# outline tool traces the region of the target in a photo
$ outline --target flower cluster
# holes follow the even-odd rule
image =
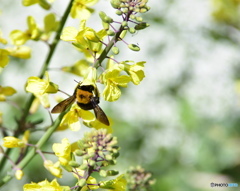
[[[156,181],[152,178],[152,174],[150,172],[144,171],[146,170],[139,166],[135,167],[132,167],[126,174],[127,181],[128,183],[128,187],[129,191],[137,191],[135,190],[142,191],[148,191],[150,188],[155,182]]]
[[[76,143],[71,145],[67,139],[63,139],[61,143],[55,143],[53,146],[53,150],[55,154],[58,158],[59,163],[69,172],[73,172],[78,181],[77,186],[81,187],[85,187],[93,190],[94,189],[102,188],[111,189],[118,187],[126,187],[126,181],[123,175],[120,176],[113,180],[102,181],[98,182],[96,179],[91,176],[93,172],[98,173],[101,177],[113,176],[117,175],[119,171],[113,170],[104,170],[107,166],[116,164],[116,160],[119,155],[119,147],[115,145],[117,144],[117,139],[108,133],[106,129],[101,129],[99,130],[94,130],[85,134],[83,138]],[[82,158],[82,160],[78,160],[78,156]]]

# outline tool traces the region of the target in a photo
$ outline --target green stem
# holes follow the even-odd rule
[[[50,49],[42,68],[39,75],[40,78],[43,78],[46,71],[49,65],[53,55],[59,42],[62,31],[67,19],[71,9],[74,0],[71,0],[61,20],[59,28],[53,41],[51,45],[50,44]],[[61,120],[66,112],[63,113],[62,112],[54,123],[46,132],[40,140],[38,141],[37,146],[40,149],[46,142],[50,137],[55,130],[59,125],[61,121]],[[20,121],[20,124],[25,124],[27,116],[28,116],[30,108],[33,102],[34,98],[35,98],[33,94],[32,93],[27,101],[23,114]],[[35,148],[32,148],[18,165],[19,168],[24,168],[31,160],[35,155]],[[0,182],[0,187],[5,184],[13,178],[13,174],[4,176]],[[1,162],[0,166],[4,166],[5,160],[4,161],[4,162]],[[16,130],[16,138],[20,132]]]
[[[101,64],[106,57],[107,59],[107,56],[113,45],[118,41],[121,34],[124,29],[122,26],[121,26],[117,33],[116,33],[108,44],[103,51],[95,63],[95,67],[97,67],[101,66]]]

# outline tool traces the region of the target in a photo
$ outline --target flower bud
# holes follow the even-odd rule
[[[107,177],[107,172],[104,170],[100,170],[99,175],[103,177]]]
[[[143,18],[141,17],[136,17],[136,21],[141,22],[143,21]]]
[[[107,35],[112,36],[116,35],[115,34],[115,32],[111,30],[108,30],[107,33]]]
[[[113,8],[117,9],[120,8],[121,2],[120,0],[111,0],[110,2]]]
[[[109,23],[103,22],[102,21],[102,25],[105,30],[108,30],[109,28]]]
[[[86,152],[86,151],[78,149],[74,151],[77,156],[82,156],[87,153]]]
[[[88,165],[83,163],[84,164],[81,164],[79,168],[80,170],[84,170],[88,169]]]
[[[112,160],[112,158],[113,160],[112,155],[109,154],[105,156],[105,159],[108,161]]]
[[[122,39],[126,36],[127,32],[127,30],[123,30],[120,35],[121,40]]]
[[[81,187],[82,187],[86,184],[86,180],[85,179],[81,179],[78,181],[78,185]]]
[[[103,158],[105,157],[103,151],[98,151],[98,155]]]
[[[80,166],[80,164],[75,161],[69,161],[68,163],[71,167],[76,168]]]
[[[116,10],[116,12],[114,12],[118,15],[122,15],[122,11],[120,10]]]
[[[114,176],[119,174],[119,171],[113,170],[108,170],[107,172],[107,176]]]
[[[140,11],[140,13],[144,13],[148,11],[148,9],[146,8],[141,8]]]
[[[134,34],[136,31],[136,29],[132,27],[131,28],[130,27],[128,31],[132,34]]]
[[[112,48],[112,51],[116,56],[119,52],[119,48],[115,46]]]
[[[94,160],[90,159],[89,158],[88,163],[90,166],[94,166],[96,163]]]
[[[150,26],[148,23],[144,22],[137,24],[134,28],[137,30],[141,30],[146,28]]]
[[[130,49],[134,51],[139,51],[140,49],[137,45],[133,44],[129,44],[128,47]]]
[[[124,27],[128,25],[127,21],[124,21],[120,24]]]

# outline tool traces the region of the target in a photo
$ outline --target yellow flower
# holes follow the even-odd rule
[[[41,36],[41,40],[46,41],[51,37],[49,36],[53,33],[51,32],[57,31],[58,27],[59,27],[59,23],[56,19],[56,18],[55,14],[51,13],[47,15],[44,18],[44,30]]]
[[[51,5],[47,2],[52,2],[50,0],[46,1],[47,0],[22,0],[22,4],[25,6],[30,6],[35,4],[39,4],[41,7],[47,10],[51,8]]]
[[[60,186],[56,179],[55,178],[52,182],[48,182],[47,180],[42,181],[38,183],[35,183],[33,182],[29,184],[25,184],[23,188],[24,191],[70,191],[70,187],[66,186]]]
[[[68,169],[66,170],[71,170],[71,168],[68,164],[68,163],[71,159],[71,145],[68,140],[69,139],[66,138],[62,139],[62,143],[54,143],[52,147],[53,151],[54,151],[56,156],[57,156],[60,163],[60,164],[66,168]]]
[[[77,18],[85,20],[86,19],[88,19],[93,11],[94,10],[88,7],[91,6],[92,6],[97,3],[98,0],[75,0],[71,9],[71,13],[70,13],[73,18]]]
[[[87,70],[89,67],[89,63],[85,60],[81,60],[77,61],[74,65],[70,66],[66,66],[61,68],[63,71],[75,74],[75,75],[82,76],[82,77],[86,75],[87,74]]]
[[[60,167],[60,163],[59,161],[55,163],[53,163],[53,162],[49,160],[45,160],[44,163],[44,167],[53,175],[59,178],[62,178],[62,169]]]
[[[38,40],[40,36],[40,30],[37,25],[33,17],[32,16],[28,16],[27,19],[28,26],[28,30],[27,30],[24,32],[20,30],[14,30],[10,33],[10,37],[14,45],[18,46],[22,45],[27,42],[26,41],[31,39],[34,40]]]
[[[81,126],[79,120],[78,112],[77,109],[72,109],[74,110],[71,110],[65,114],[58,128],[58,130],[63,130],[67,128],[69,128],[73,131],[77,131],[79,130]]]
[[[65,41],[69,41],[73,43],[73,44],[78,50],[83,52],[90,63],[91,62],[93,61],[92,55],[93,51],[96,56],[98,56],[99,55],[101,51],[102,43],[100,42],[103,38],[107,34],[105,30],[101,30],[97,32],[93,29],[89,27],[86,27],[86,22],[84,19],[81,23],[79,31],[76,28],[72,27],[68,27],[64,28],[63,32],[60,38]]]
[[[131,80],[132,79],[128,76],[124,75],[120,75],[121,69],[116,67],[112,67],[104,72],[102,75],[102,80],[103,82],[106,86],[103,92],[103,96],[105,100],[110,101],[116,101],[121,95],[121,91],[118,86],[125,87],[127,87],[127,85]]]
[[[82,85],[94,85],[92,86],[96,87],[97,73],[97,71],[95,67],[89,67],[86,72],[86,76],[85,74],[84,79],[81,84]]]
[[[23,59],[27,59],[31,57],[31,49],[29,47],[25,46],[16,46],[13,48],[6,48],[11,56]]]
[[[16,90],[13,88],[8,86],[4,87],[0,86],[0,101],[5,101],[6,100],[6,96],[10,96],[16,93]]]
[[[103,188],[108,190],[109,191],[124,191],[126,190],[127,182],[125,177],[124,174],[123,174],[119,176],[115,179],[106,181],[100,181],[100,188]]]
[[[38,77],[29,77],[27,83],[26,87],[26,91],[33,93],[40,101],[43,106],[47,108],[51,106],[50,105],[48,98],[48,93],[56,93],[58,90],[58,85],[50,81],[48,73],[47,72],[45,73],[46,79],[41,79]]]
[[[144,69],[144,64],[147,62],[141,61],[143,62],[138,62],[135,64],[131,65],[127,64],[124,62],[123,62],[119,64],[119,67],[122,67],[124,70],[125,71],[130,75],[131,79],[132,82],[136,85],[137,85],[142,81],[145,76],[143,69]],[[128,62],[130,62],[129,60]]]
[[[25,147],[24,141],[15,137],[11,136],[7,136],[3,138],[3,146],[7,148],[23,147]]]
[[[15,172],[15,176],[17,180],[21,180],[24,174],[22,170],[18,170]]]
[[[9,57],[9,52],[8,51],[4,49],[0,49],[0,67],[4,68],[8,63],[9,62],[9,58],[8,55]]]
[[[3,144],[4,147],[10,148],[21,147],[25,147],[28,142],[29,137],[30,133],[30,131],[28,130],[24,132],[22,139],[17,138],[12,136],[7,136],[3,138],[4,143]]]
[[[79,121],[79,118],[81,118],[85,121],[93,121],[95,118],[93,114],[90,111],[84,110],[80,108],[75,104],[74,104],[69,112],[66,113],[63,118],[57,130],[64,130],[68,128],[69,128],[73,131],[78,131],[80,129],[81,125]]]

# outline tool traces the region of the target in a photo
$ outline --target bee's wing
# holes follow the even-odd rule
[[[70,97],[62,101],[55,106],[51,111],[51,113],[60,113],[64,111],[68,108],[68,106],[72,105],[75,100],[75,96],[70,96]]]
[[[97,119],[97,120],[106,125],[109,126],[110,124],[106,115],[102,109],[100,108],[98,104],[96,104],[94,100],[91,100],[91,101],[93,105],[93,110]]]

